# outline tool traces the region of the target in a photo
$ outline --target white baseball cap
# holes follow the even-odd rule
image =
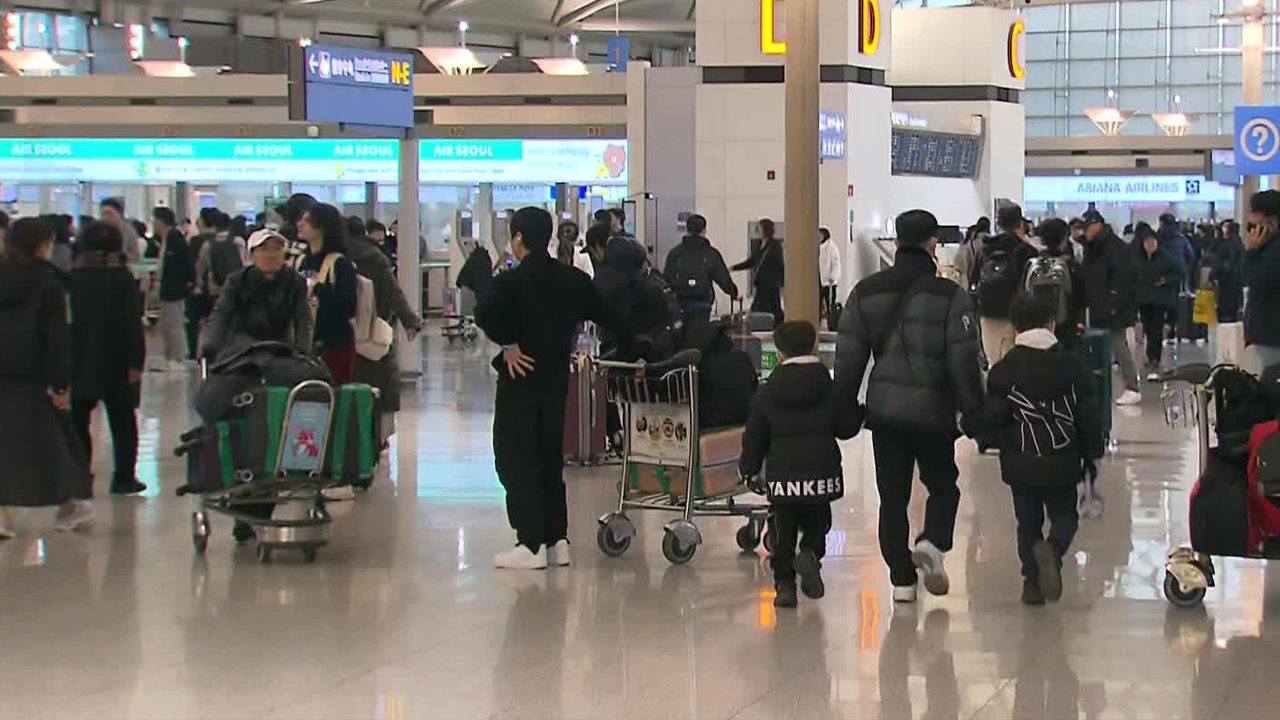
[[[255,232],[248,238],[247,247],[250,252],[267,241],[273,239],[278,239],[283,247],[287,247],[288,244],[285,238],[276,231],[269,229],[262,229]]]

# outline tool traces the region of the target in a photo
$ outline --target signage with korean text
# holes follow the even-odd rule
[[[413,58],[411,54],[314,44],[306,47],[291,47],[289,84],[290,119],[312,122],[326,122],[406,128],[414,125]]]

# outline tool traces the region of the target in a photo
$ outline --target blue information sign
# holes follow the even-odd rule
[[[313,44],[304,48],[293,48],[290,66],[290,119],[313,122],[329,122],[405,128],[414,126],[413,59],[411,54]]]
[[[627,72],[629,57],[629,37],[625,36],[616,36],[608,39],[607,44],[608,68],[610,72]]]
[[[1264,175],[1280,173],[1280,106],[1236,106],[1235,111],[1235,149],[1236,169],[1240,175]]]

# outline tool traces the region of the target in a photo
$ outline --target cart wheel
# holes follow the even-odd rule
[[[1166,572],[1163,588],[1166,599],[1174,606],[1180,608],[1190,608],[1198,606],[1202,603],[1207,592],[1207,588],[1199,588],[1184,592],[1180,583],[1174,573]]]
[[[697,548],[697,543],[686,545],[682,543],[675,533],[667,531],[664,535],[662,546],[663,553],[670,563],[678,565],[684,564],[691,560],[696,552]]]
[[[317,558],[318,552],[317,548],[313,547],[307,547],[302,549],[302,555],[304,562],[309,564],[315,562]]]
[[[754,552],[760,543],[761,538],[753,522],[749,522],[739,529],[736,534],[736,539],[738,547],[745,553]]]
[[[630,535],[623,535],[619,536],[615,535],[608,523],[599,525],[597,536],[597,544],[601,551],[606,555],[612,557],[617,557],[623,555],[629,548],[632,539]]]
[[[271,550],[268,546],[260,544],[257,548],[257,558],[260,563],[269,563],[271,559]]]

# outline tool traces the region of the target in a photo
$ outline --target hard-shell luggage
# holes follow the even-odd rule
[[[1084,359],[1095,382],[1094,388],[1095,407],[1091,410],[1097,413],[1100,420],[1100,426],[1104,439],[1110,437],[1112,430],[1112,401],[1114,397],[1112,366],[1114,359],[1111,333],[1106,330],[1090,328],[1084,332],[1077,347],[1077,351]]]
[[[607,429],[608,423],[606,419],[607,405],[603,379],[594,363],[584,362],[585,358],[576,358],[571,364],[565,417],[563,451],[566,464],[590,464],[598,462],[606,453]]]
[[[353,383],[336,388],[336,401],[326,460],[326,474],[336,480],[367,487],[374,477],[380,453],[382,413],[381,399],[377,390],[370,385]]]
[[[1194,322],[1195,298],[1196,296],[1190,293],[1183,293],[1178,296],[1177,319],[1177,337],[1182,340],[1201,340],[1208,338],[1208,329],[1206,325]]]
[[[1215,555],[1238,557],[1249,555],[1249,528],[1248,473],[1244,464],[1227,460],[1216,451],[1211,451],[1204,473],[1197,482],[1190,497],[1189,516],[1190,539],[1194,550]]]

